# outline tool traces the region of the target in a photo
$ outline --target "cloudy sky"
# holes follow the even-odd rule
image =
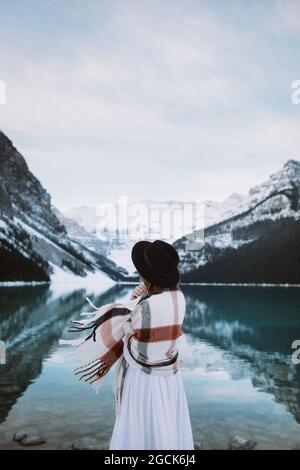
[[[0,104],[0,127],[12,140],[25,157],[31,169],[52,195],[53,203],[63,209],[78,205],[95,205],[117,199],[119,195],[127,195],[130,200],[150,199],[157,200],[222,200],[233,192],[244,192],[276,171],[290,158],[300,159],[299,138],[300,106],[291,102],[291,83],[300,78],[300,0],[227,0],[64,0],[0,0],[0,79],[6,83],[6,104]]]

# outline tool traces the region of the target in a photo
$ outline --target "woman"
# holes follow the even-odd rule
[[[109,448],[113,449],[182,450],[194,448],[190,419],[185,392],[179,367],[177,345],[182,332],[181,328],[185,313],[185,299],[179,287],[178,255],[173,246],[160,240],[152,242],[142,241],[135,244],[132,250],[132,260],[144,283],[135,289],[130,302],[110,304],[97,308],[87,299],[96,312],[85,314],[90,316],[88,320],[73,321],[73,332],[91,330],[87,336],[78,340],[60,340],[61,344],[71,344],[76,347],[69,355],[75,366],[74,372],[80,379],[90,384],[98,391],[105,376],[112,366],[118,361],[113,388],[116,408],[116,420]]]
[[[173,246],[158,240],[152,243],[145,241],[136,243],[132,251],[132,260],[145,285],[135,288],[132,298],[141,298],[128,321],[124,326],[125,333],[123,354],[126,364],[123,373],[123,387],[120,410],[117,416],[110,444],[110,449],[173,449],[194,449],[191,426],[186,397],[180,370],[178,366],[177,351],[178,340],[182,333],[181,328],[185,312],[185,302],[183,294],[179,288],[178,255]]]

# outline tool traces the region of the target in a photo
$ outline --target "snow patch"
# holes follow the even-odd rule
[[[89,292],[95,292],[100,293],[108,289],[113,286],[115,282],[103,273],[99,271],[93,273],[89,272],[86,277],[81,277],[76,275],[69,271],[63,269],[51,263],[53,269],[53,273],[51,276],[51,290],[54,295],[59,295],[67,291],[71,291],[75,288],[85,288]]]
[[[111,249],[111,250],[108,255],[109,259],[116,263],[117,265],[126,269],[129,274],[129,275],[133,275],[135,273],[136,269],[131,260],[131,255],[132,245],[131,243],[130,247],[116,248],[118,247]]]

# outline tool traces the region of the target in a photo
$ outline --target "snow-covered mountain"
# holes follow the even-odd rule
[[[268,180],[254,187],[245,195],[233,193],[224,202],[217,202],[208,200],[198,204],[202,207],[202,229],[190,232],[186,230],[185,234],[174,241],[174,234],[182,232],[183,228],[179,224],[167,240],[174,243],[180,252],[183,280],[190,282],[294,282],[299,278],[297,266],[293,269],[294,258],[290,262],[290,269],[295,271],[294,277],[288,275],[288,267],[284,277],[280,274],[276,277],[272,268],[258,267],[266,261],[268,250],[278,262],[284,263],[285,253],[284,245],[281,249],[282,253],[274,253],[271,248],[276,245],[276,250],[279,250],[278,244],[285,243],[290,245],[290,249],[297,249],[297,239],[291,239],[291,232],[296,233],[299,213],[300,163],[290,159],[280,171],[270,176]],[[131,247],[135,240],[118,240],[111,236],[107,243],[107,256],[118,264],[124,266],[131,275],[135,272],[130,259]],[[73,208],[70,213],[84,223],[96,226],[96,207],[92,212],[90,207],[85,215],[85,208]],[[140,201],[136,204],[142,204],[147,208],[156,206],[170,212],[176,205],[180,208],[184,203],[180,201],[166,201],[162,202],[148,201]],[[160,227],[145,223],[138,227],[146,239],[163,238]],[[257,269],[253,267],[250,274],[245,267],[245,262],[238,257],[247,257],[251,248],[258,254],[252,255],[252,261],[258,265]],[[192,207],[187,204],[185,208],[185,215],[189,219]],[[204,234],[204,246],[201,242]],[[227,267],[223,273],[223,265]]]
[[[248,208],[248,196],[237,193],[233,193],[227,198],[223,202],[218,202],[210,200],[204,201],[203,206],[203,217],[204,227],[210,226],[227,219],[239,213]]]
[[[166,201],[140,200],[142,201],[129,201],[126,204],[126,215],[115,220],[113,216],[104,223],[97,215],[97,207],[87,206],[73,207],[57,217],[62,221],[67,228],[69,236],[73,239],[81,238],[81,234],[78,228],[79,226],[86,232],[82,236],[81,241],[85,246],[95,243],[95,239],[99,241],[99,250],[102,249],[104,254],[118,265],[122,266],[132,275],[135,271],[130,255],[133,244],[140,239],[145,239],[149,240],[162,239],[172,242],[192,229],[192,214],[195,208],[195,203],[190,201],[185,202],[172,200]],[[113,214],[119,214],[119,209],[118,202],[111,206]],[[216,215],[214,212],[214,220],[216,220]]]
[[[188,249],[193,246],[193,240],[200,236],[199,231],[189,234],[176,241],[174,245],[178,248],[181,258],[181,269],[183,273],[183,280],[190,282],[253,282],[300,283],[300,265],[299,261],[300,251],[300,238],[295,235],[300,233],[300,162],[293,160],[289,160],[280,171],[270,176],[268,180],[252,188],[247,196],[242,198],[237,197],[237,205],[233,204],[228,217],[213,224],[205,224],[204,235],[204,246],[194,250]],[[292,250],[293,256],[289,257]]]
[[[126,272],[102,255],[86,248],[77,241],[72,240],[67,233],[66,227],[61,223],[51,205],[51,197],[38,180],[30,171],[23,157],[4,134],[0,131],[0,271],[0,281],[48,281],[54,270],[61,269],[68,271],[80,276],[85,276],[98,270],[102,271],[114,279],[122,279]]]
[[[67,219],[75,221],[89,233],[94,234],[96,230],[96,207],[92,206],[81,206],[77,207],[74,207],[68,210],[63,212],[63,214]]]
[[[75,220],[67,217],[58,210],[57,208],[53,207],[53,210],[59,220],[65,227],[67,231],[69,238],[76,242],[97,253],[106,256],[108,251],[107,243],[99,239],[94,233],[87,230]]]

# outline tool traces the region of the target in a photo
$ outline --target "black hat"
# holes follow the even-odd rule
[[[166,288],[174,287],[179,283],[180,275],[177,267],[179,263],[179,257],[175,248],[170,244],[160,240],[155,240],[154,242],[144,241],[137,242],[133,247],[131,255],[134,264],[138,272],[148,281],[159,287]]]

